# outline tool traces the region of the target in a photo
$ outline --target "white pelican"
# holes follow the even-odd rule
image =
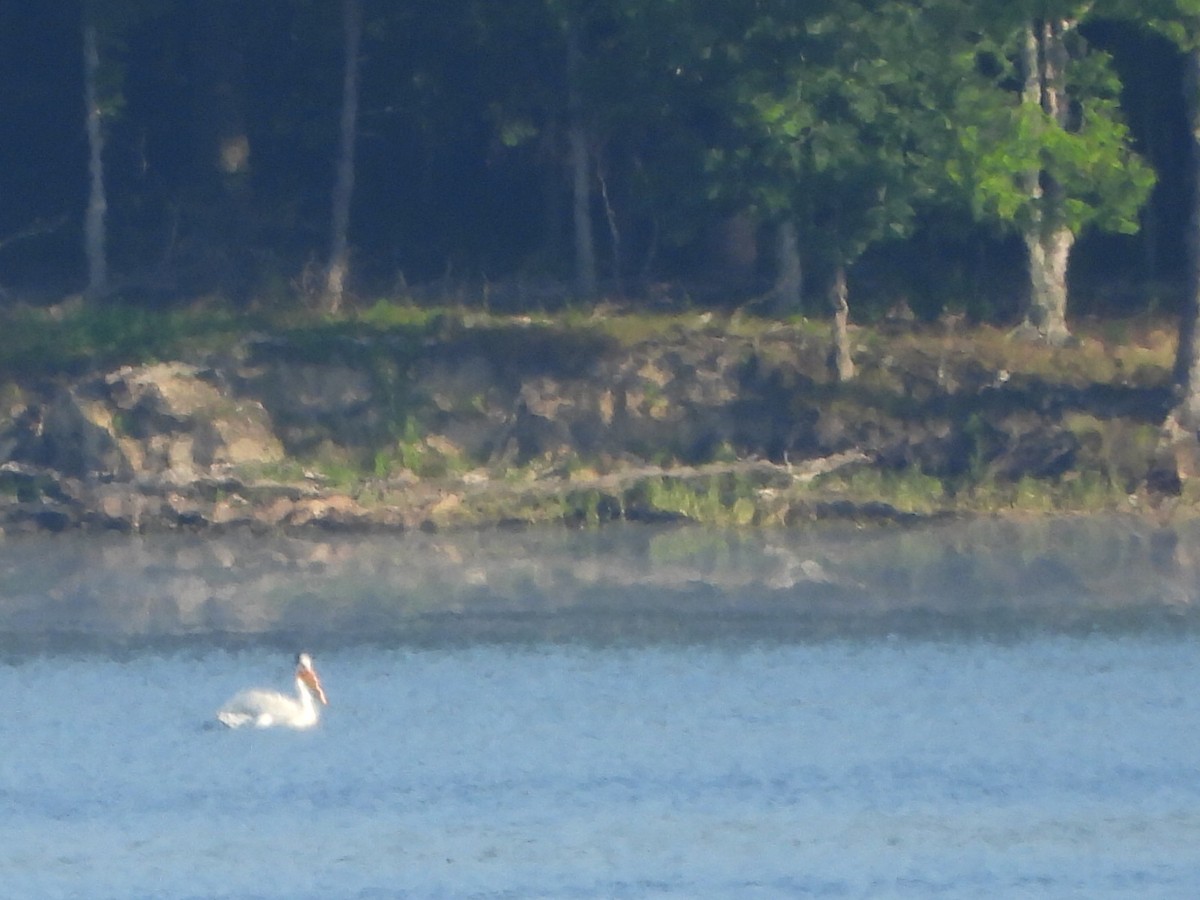
[[[233,697],[217,714],[217,720],[232,729],[252,724],[256,728],[279,726],[301,729],[314,726],[319,721],[319,709],[315,701],[319,700],[322,705],[329,704],[309,654],[301,653],[297,656],[295,678],[297,697],[291,697],[275,691],[257,689],[244,691]]]

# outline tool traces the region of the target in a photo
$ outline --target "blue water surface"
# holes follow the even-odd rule
[[[1195,896],[1200,888],[1200,687],[1194,640],[1160,636],[1048,636],[1014,642],[889,640],[766,646],[492,646],[413,649],[345,648],[317,657],[332,704],[319,728],[309,732],[231,731],[205,726],[224,696],[247,684],[287,684],[287,663],[252,651],[39,658],[0,667],[6,714],[0,722],[0,866],[7,894],[24,897],[1044,897]]]
[[[1134,521],[1074,519],[1030,524],[984,521],[924,529],[731,532],[673,528],[311,538],[78,536],[0,541],[0,898],[806,898],[1197,898],[1200,884],[1200,532]],[[290,690],[292,653],[312,652],[331,703],[313,731],[225,730],[212,718],[225,699],[246,686]]]

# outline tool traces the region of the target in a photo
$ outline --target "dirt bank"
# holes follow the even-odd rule
[[[1069,348],[1044,348],[997,329],[885,324],[853,331],[858,380],[839,386],[829,379],[827,328],[704,315],[664,320],[617,316],[576,321],[449,317],[431,332],[351,328],[313,338],[295,333],[261,333],[161,362],[12,379],[4,388],[6,404],[0,430],[0,522],[6,529],[110,528],[133,531],[179,528],[444,528],[527,522],[681,518],[743,524],[784,524],[830,516],[890,520],[983,512],[1148,509],[1178,511],[1183,501],[1152,478],[1159,429],[1169,406],[1170,329],[1153,325],[1112,337],[1086,333]]]

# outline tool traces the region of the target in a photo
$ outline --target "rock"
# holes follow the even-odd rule
[[[304,453],[328,440],[366,444],[380,435],[380,403],[388,401],[376,389],[375,377],[365,365],[366,359],[360,350],[349,362],[312,363],[290,359],[286,343],[272,346],[271,353],[264,353],[261,346],[253,355],[253,364],[239,369],[235,379],[241,396],[255,399],[274,423],[276,436],[291,454]]]
[[[194,496],[178,492],[168,492],[164,498],[164,505],[165,523],[174,526],[182,526],[195,527],[211,523],[209,506]]]
[[[106,477],[120,482],[149,474],[162,476],[180,485],[231,467],[278,462],[285,452],[261,403],[229,396],[207,379],[204,371],[194,366],[175,363],[123,369],[62,390],[49,401],[41,418],[38,439],[26,452],[38,464],[74,477]]]
[[[275,526],[290,520],[296,508],[295,500],[285,497],[279,497],[269,502],[259,505],[254,512],[254,521],[271,526]]]
[[[141,531],[143,515],[147,505],[145,496],[128,485],[111,483],[96,486],[92,489],[88,504],[89,516],[95,524],[105,528],[112,528],[124,531]]]
[[[1184,485],[1200,472],[1200,441],[1195,433],[1182,427],[1176,414],[1170,414],[1161,429],[1154,457],[1150,464],[1147,479],[1149,489],[1166,496],[1178,496],[1183,493]]]
[[[117,435],[117,422],[112,409],[101,399],[88,397],[77,388],[67,388],[59,393],[46,407],[40,419],[39,443],[32,450],[33,458],[26,461],[53,469],[70,476],[100,475],[126,479],[132,476],[133,469],[127,456],[121,450]]]
[[[350,526],[363,523],[367,517],[362,507],[349,496],[341,494],[334,494],[321,498],[310,498],[296,501],[284,521],[290,526],[305,526],[315,524],[327,526]]]
[[[182,363],[163,363],[139,367],[124,367],[105,377],[112,405],[127,412],[137,411],[140,419],[150,416],[161,417],[181,425],[185,424],[199,413],[212,408],[221,400],[221,394],[216,387],[200,379],[200,368]]]
[[[207,468],[223,468],[279,462],[285,455],[283,445],[273,432],[265,408],[258,401],[238,401],[204,419],[196,428],[196,441],[192,458]]]
[[[446,493],[427,509],[427,518],[434,523],[444,522],[446,518],[462,507],[462,497],[456,493]]]
[[[236,494],[219,499],[213,503],[209,517],[209,521],[214,525],[222,526],[247,525],[255,523],[258,519],[252,505],[243,497]]]

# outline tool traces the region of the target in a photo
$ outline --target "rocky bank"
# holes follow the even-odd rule
[[[517,522],[703,517],[703,504],[742,524],[781,523],[831,515],[889,519],[957,511],[970,485],[1104,484],[1108,496],[1147,496],[1153,444],[1170,402],[1162,367],[1115,363],[1104,380],[1078,374],[1061,358],[1053,376],[1037,354],[1018,353],[1019,364],[991,350],[1010,338],[981,342],[946,331],[855,331],[859,380],[844,387],[829,382],[828,339],[819,329],[782,325],[740,330],[717,320],[632,338],[613,327],[572,327],[514,319],[472,326],[459,321],[417,341],[385,332],[347,333],[315,342],[290,334],[249,334],[231,346],[153,364],[15,380],[5,386],[0,438],[0,525],[10,530],[236,528],[437,529]],[[858,471],[894,479],[912,477],[932,495],[910,509],[889,499],[847,495],[840,487]]]

